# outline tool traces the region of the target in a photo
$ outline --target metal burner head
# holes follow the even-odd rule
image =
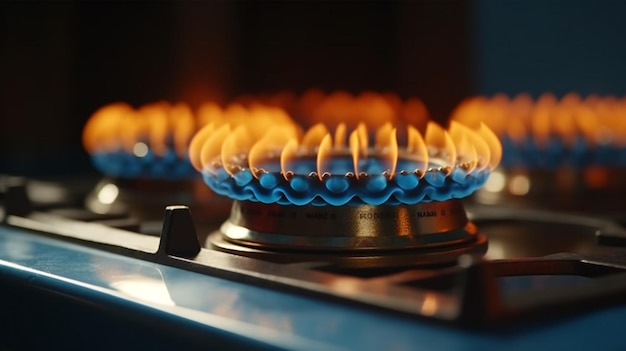
[[[460,255],[470,253],[485,253],[487,245],[486,239],[468,219],[460,199],[447,201],[393,206],[389,205],[377,206],[368,205],[336,207],[328,206],[285,206],[239,201],[233,204],[230,217],[222,226],[220,232],[212,235],[211,243],[220,249],[240,254],[256,256],[271,260],[304,261],[329,261],[346,267],[375,267],[435,264],[454,262]]]

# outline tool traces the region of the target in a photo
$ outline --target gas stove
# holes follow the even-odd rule
[[[98,339],[95,348],[174,347],[185,348],[324,350],[329,349],[516,349],[566,347],[570,349],[619,349],[620,322],[626,314],[624,299],[626,295],[626,231],[617,219],[590,210],[584,214],[527,206],[482,204],[475,197],[409,205],[332,207],[268,205],[240,200],[188,205],[172,203],[150,216],[126,208],[99,214],[85,205],[98,189],[102,192],[102,179],[45,180],[3,177],[0,259],[4,312],[3,349],[79,348]],[[345,250],[345,232],[354,240],[364,228],[372,228],[381,235],[349,243],[354,250]],[[407,239],[402,228],[386,231],[393,223],[404,223],[416,237]],[[128,187],[128,182],[105,177],[105,183]],[[299,233],[296,237],[267,236],[267,233]],[[220,208],[213,217],[197,216],[213,208]]]
[[[502,155],[499,138],[489,127],[451,121],[447,130],[429,120],[420,102],[369,93],[354,96],[341,92],[326,96],[313,91],[298,99],[289,96],[265,105],[243,100],[226,108],[207,103],[194,116],[186,105],[152,104],[137,109],[125,104],[111,104],[97,111],[84,128],[84,144],[102,175],[92,178],[45,180],[11,176],[1,176],[0,275],[6,296],[3,307],[13,317],[4,324],[2,348],[13,349],[51,347],[77,350],[97,338],[102,341],[94,348],[179,347],[186,349],[382,349],[518,349],[616,347],[619,323],[626,314],[626,232],[615,186],[603,196],[573,190],[598,190],[565,183],[557,189],[559,171],[529,168],[525,173],[505,162],[503,169],[498,164]]]

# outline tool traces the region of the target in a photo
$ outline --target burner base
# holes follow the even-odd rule
[[[487,248],[487,240],[468,219],[460,199],[453,199],[448,201],[394,206],[372,206],[368,205],[335,207],[303,206],[285,206],[236,201],[233,205],[230,217],[221,227],[220,231],[209,236],[209,244],[223,251],[275,261],[290,262],[315,261],[328,261],[343,266],[358,267],[409,266],[455,262],[457,257],[464,254],[484,254]]]
[[[285,263],[318,262],[338,268],[357,269],[365,269],[390,267],[398,267],[433,266],[455,264],[459,256],[467,254],[481,256],[486,253],[488,246],[487,237],[481,233],[477,233],[473,242],[436,249],[412,249],[392,251],[364,252],[313,252],[266,250],[237,244],[226,240],[221,232],[217,231],[209,235],[207,243],[217,250],[238,255],[272,262]]]

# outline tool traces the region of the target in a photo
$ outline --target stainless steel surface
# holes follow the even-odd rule
[[[193,257],[182,257],[174,252],[181,239],[194,237],[194,233],[175,225],[164,225],[161,240],[157,243],[155,238],[130,232],[116,231],[118,235],[103,235],[107,228],[82,222],[34,213],[25,217],[10,215],[6,224],[0,225],[6,236],[9,231],[22,230],[22,237],[47,236],[67,239],[73,242],[148,261],[238,281],[294,291],[402,314],[429,318],[476,327],[492,323],[499,325],[516,319],[539,315],[545,318],[548,314],[623,302],[626,285],[624,278],[626,265],[615,258],[623,257],[625,248],[613,248],[609,255],[593,256],[565,253],[535,259],[521,258],[489,261],[467,255],[460,256],[457,264],[434,268],[406,267],[364,276],[332,266],[332,262],[308,262],[280,264],[231,255],[203,248]],[[563,275],[578,275],[591,278],[578,285],[556,286],[541,290],[506,291],[500,284],[499,278],[538,274]],[[182,209],[179,205],[174,210]]]
[[[472,326],[493,324],[497,325],[533,317],[561,316],[574,310],[619,304],[624,302],[626,266],[625,230],[617,223],[592,217],[577,216],[556,212],[468,204],[468,215],[454,211],[456,223],[475,231],[474,222],[481,228],[474,241],[396,250],[296,250],[256,248],[227,241],[219,231],[210,235],[209,241],[221,251],[200,247],[189,208],[185,206],[167,206],[160,239],[128,230],[115,229],[104,224],[65,217],[70,212],[25,206],[32,211],[22,211],[19,206],[6,206],[8,211],[0,226],[4,239],[32,237],[33,242],[47,237],[64,240],[76,250],[84,250],[78,244],[159,264],[181,268],[221,278],[292,291],[406,315],[429,318]],[[463,209],[459,200],[448,203],[432,204],[411,208],[421,226],[415,224],[412,228],[447,228],[435,218],[452,209]],[[313,234],[322,227],[303,220],[298,227],[305,233]],[[392,215],[370,215],[363,216],[381,221],[392,219]],[[606,236],[608,245],[596,242],[596,236]],[[4,200],[19,201],[25,200],[8,194]],[[23,188],[11,187],[7,193]],[[488,237],[489,249],[485,254]],[[354,208],[347,212],[354,215]]]

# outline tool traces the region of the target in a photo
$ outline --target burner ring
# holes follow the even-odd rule
[[[393,206],[373,206],[369,205],[336,207],[302,206],[286,206],[240,201],[236,201],[233,205],[230,218],[222,225],[220,232],[215,233],[208,239],[212,245],[223,251],[273,260],[301,261],[306,260],[339,261],[346,265],[390,266],[453,262],[459,255],[467,253],[485,253],[487,245],[486,239],[468,219],[460,200],[454,199],[449,201]]]
[[[336,207],[302,206],[282,206],[250,202],[234,201],[230,217],[220,228],[226,239],[244,245],[279,249],[284,248],[300,250],[389,250],[433,247],[475,240],[476,227],[468,220],[460,200],[450,200],[442,202],[432,202],[413,205],[385,206],[375,206],[369,205]]]

